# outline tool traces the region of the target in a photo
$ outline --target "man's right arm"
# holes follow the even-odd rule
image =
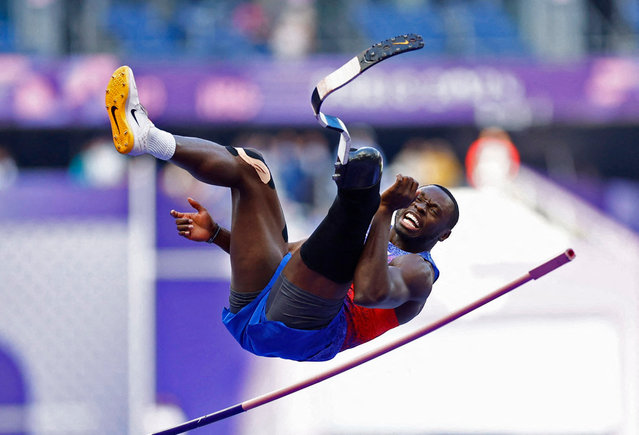
[[[207,209],[194,199],[188,197],[188,202],[197,212],[179,212],[175,210],[171,210],[170,214],[174,217],[177,229],[179,235],[193,241],[201,242],[204,241],[215,244],[228,253],[230,253],[230,245],[231,235],[230,231],[216,223],[210,215]]]
[[[354,302],[359,305],[374,308],[395,308],[411,301],[423,303],[430,292],[430,288],[432,283],[430,266],[419,255],[413,254],[403,256],[389,266],[387,259],[387,247],[389,239],[389,230],[394,210],[406,207],[415,199],[418,183],[410,177],[398,176],[396,182],[382,194],[380,206],[373,219],[364,249],[357,266],[354,278]]]
[[[194,199],[189,197],[187,200],[197,212],[181,212],[171,209],[170,214],[175,218],[176,228],[179,235],[193,241],[200,242],[205,241],[216,245],[226,252],[230,254],[231,232],[214,221],[207,209]],[[288,243],[288,252],[299,249],[304,240]]]

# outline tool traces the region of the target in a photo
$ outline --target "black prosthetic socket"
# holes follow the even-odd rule
[[[359,149],[352,148],[349,152],[349,158],[347,163],[343,164],[338,161],[335,165],[335,172],[332,178],[340,189],[359,189],[374,186],[380,179],[383,165],[381,153],[376,149],[371,147],[364,147]]]
[[[327,215],[317,228],[302,246],[300,252],[303,262],[312,270],[338,283],[347,283],[352,281],[355,269],[362,251],[367,231],[373,217],[380,203],[379,180],[374,186],[363,189],[350,190],[346,189],[338,189],[338,194]]]

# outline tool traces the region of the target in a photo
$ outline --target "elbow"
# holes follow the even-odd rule
[[[388,292],[382,289],[378,288],[370,288],[363,291],[359,291],[355,285],[354,288],[354,304],[366,307],[371,307],[378,306],[382,304],[387,300]]]

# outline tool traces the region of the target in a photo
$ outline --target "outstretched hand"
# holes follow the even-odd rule
[[[408,207],[417,197],[418,182],[414,178],[398,174],[394,183],[381,194],[381,201],[380,205],[392,211]]]
[[[189,197],[188,202],[197,212],[179,212],[175,210],[170,211],[171,216],[175,218],[178,234],[190,240],[201,242],[202,241],[207,241],[215,232],[217,225],[209,214],[207,209],[194,199]]]

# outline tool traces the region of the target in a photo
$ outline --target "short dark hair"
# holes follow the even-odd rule
[[[449,220],[449,229],[452,229],[457,223],[459,219],[459,207],[457,202],[451,191],[445,187],[441,185],[437,184],[429,184],[435,186],[442,190],[451,200],[453,202],[454,208],[453,212]]]

